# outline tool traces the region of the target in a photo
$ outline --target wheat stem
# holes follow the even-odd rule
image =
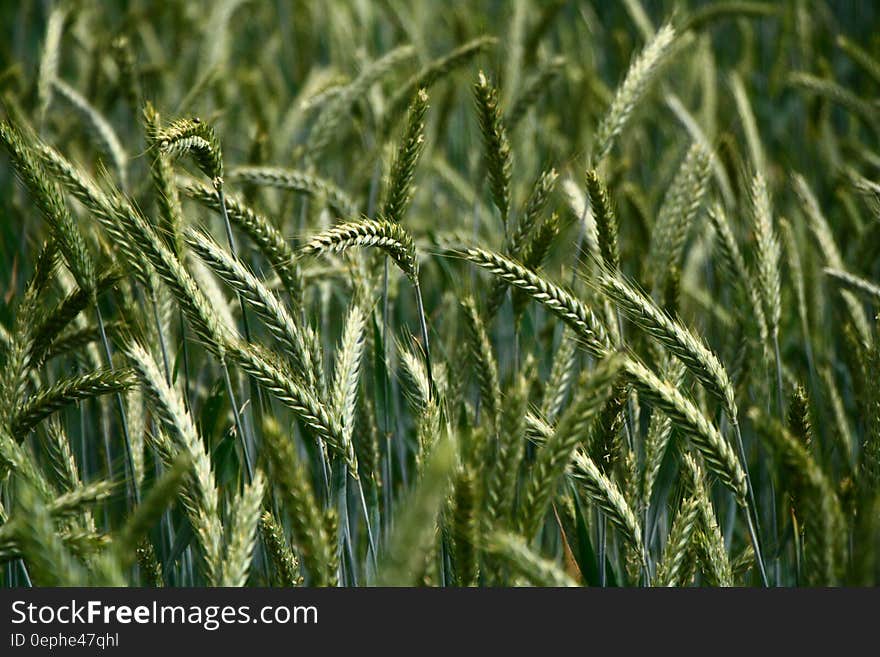
[[[733,426],[740,460],[743,464],[748,498],[748,506],[746,510],[746,514],[749,536],[758,566],[763,586],[768,587],[769,583],[760,545],[760,527],[758,519],[758,511],[748,467],[739,422],[735,418],[730,421]]]
[[[254,470],[247,444],[246,435],[243,428],[239,409],[233,388],[228,365],[223,361],[221,363],[226,391],[229,398],[236,432],[239,438],[246,466],[246,471],[248,478],[248,483],[252,482]]]
[[[124,442],[126,465],[127,470],[130,476],[126,479],[128,493],[134,500],[136,504],[140,504],[140,493],[138,483],[135,475],[136,471],[133,458],[132,447],[127,418],[121,393],[117,392],[115,396],[116,404],[120,419]],[[96,301],[95,307],[104,353],[109,370],[114,371],[111,349],[106,331],[102,313],[99,305]]]

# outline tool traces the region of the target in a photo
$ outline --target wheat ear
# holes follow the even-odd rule
[[[481,70],[473,88],[479,123],[484,145],[486,167],[493,201],[498,209],[503,223],[506,229],[510,206],[510,189],[512,162],[512,157],[501,110],[498,101],[498,92],[492,84]]]
[[[498,366],[487,331],[475,301],[472,296],[466,296],[462,303],[462,310],[468,332],[467,342],[477,380],[479,384],[480,400],[493,428],[499,427],[501,415],[501,390],[499,382]]]
[[[289,587],[302,585],[302,576],[300,575],[299,562],[288,544],[282,528],[273,515],[266,511],[261,515],[259,527],[264,545],[265,544],[278,578],[282,586]]]
[[[588,496],[605,514],[608,519],[621,531],[626,540],[630,542],[637,553],[643,554],[642,530],[635,514],[617,485],[604,474],[600,470],[593,460],[582,450],[575,453],[571,469],[571,477],[583,485]]]
[[[135,369],[142,384],[149,395],[162,423],[175,439],[171,454],[184,453],[191,462],[193,480],[184,501],[190,518],[202,548],[205,562],[207,580],[215,584],[222,580],[222,567],[223,526],[220,517],[219,498],[210,457],[178,392],[167,384],[151,354],[139,344],[131,343],[127,350],[127,354]]]
[[[309,583],[315,586],[334,586],[338,583],[335,565],[335,532],[329,531],[327,513],[322,511],[315,497],[307,472],[296,453],[295,446],[290,437],[282,433],[277,423],[269,417],[263,417],[263,432],[269,448],[267,452],[273,482],[283,493],[282,501],[285,505],[291,521],[291,527],[294,543],[300,551],[304,564],[310,578]]]
[[[736,496],[739,503],[745,507],[746,501],[746,486],[745,473],[733,450],[714,425],[700,412],[696,406],[671,384],[662,380],[640,362],[632,358],[624,360],[625,370],[642,395],[670,417],[675,425],[688,435],[694,447],[702,454],[711,470]]]
[[[357,460],[351,442],[347,441],[339,421],[325,405],[315,397],[314,393],[299,383],[281,362],[277,355],[263,348],[241,341],[235,341],[227,344],[227,351],[230,357],[251,377],[286,406],[295,412],[304,423],[320,438],[324,440],[344,458],[354,477],[357,472]]]
[[[520,536],[509,532],[497,531],[487,538],[488,550],[516,575],[524,579],[533,586],[546,587],[574,587],[578,584],[556,564],[535,553]]]
[[[225,558],[222,565],[221,582],[223,586],[242,586],[246,584],[257,539],[257,531],[261,513],[261,507],[266,485],[266,480],[261,470],[256,470],[253,480],[234,501]]]
[[[274,292],[273,292],[235,257],[220,246],[212,237],[200,230],[190,229],[186,235],[187,242],[205,263],[234,289],[239,296],[250,304],[272,334],[291,356],[306,381],[311,385],[315,385],[317,381],[316,369],[321,365],[312,361],[310,350],[307,346],[304,331]]]
[[[602,355],[607,351],[610,343],[604,326],[589,308],[564,289],[550,282],[516,262],[498,253],[476,248],[462,250],[461,255],[471,262],[489,271],[509,284],[522,290],[535,300],[547,307],[551,312],[571,326],[584,342],[586,348],[595,355]]]
[[[658,566],[654,585],[672,587],[685,585],[689,582],[683,581],[682,577],[686,566],[685,561],[691,552],[693,538],[698,525],[699,509],[697,500],[693,498],[687,498],[681,504],[669,532],[661,560]]]
[[[347,218],[355,218],[358,214],[358,206],[345,191],[330,181],[318,177],[312,174],[292,169],[266,166],[243,166],[231,170],[228,177],[231,182],[293,190],[318,198],[323,199],[332,210]]]
[[[594,136],[593,159],[595,163],[601,162],[610,151],[616,138],[623,130],[635,108],[642,100],[658,73],[667,56],[671,51],[676,35],[675,29],[670,25],[666,25],[657,31],[653,38],[632,62],[629,67],[622,83],[618,88],[608,109]]]
[[[632,320],[673,353],[704,386],[721,400],[732,423],[737,421],[737,407],[734,390],[726,370],[712,350],[688,329],[656,305],[653,300],[630,283],[620,273],[602,272],[597,276],[597,283],[601,290],[621,308]]]
[[[227,194],[224,199],[228,217],[235,226],[249,237],[268,261],[279,277],[292,302],[298,305],[303,302],[304,286],[302,275],[294,253],[287,241],[276,227],[264,216],[256,212],[233,195]],[[217,211],[221,209],[215,192],[212,188],[192,181],[183,187],[185,193],[200,203]]]
[[[575,399],[560,419],[552,435],[538,452],[530,470],[520,511],[520,526],[524,535],[530,537],[536,533],[542,520],[548,504],[555,492],[560,478],[571,460],[574,450],[587,439],[590,424],[612,393],[612,383],[617,377],[623,363],[623,356],[612,355],[602,360],[595,369],[585,372],[579,383]]]
[[[128,369],[114,370],[107,369],[64,379],[34,395],[21,405],[15,414],[11,423],[12,431],[19,436],[23,436],[45,418],[57,411],[80,400],[93,398],[101,395],[119,392],[133,385],[135,381],[132,370]]]

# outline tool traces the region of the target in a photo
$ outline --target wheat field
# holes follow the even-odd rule
[[[862,586],[880,582],[880,347],[876,317],[880,299],[880,49],[877,9],[868,3],[526,0],[462,2],[57,1],[3,4],[0,60],[0,579],[4,586]]]

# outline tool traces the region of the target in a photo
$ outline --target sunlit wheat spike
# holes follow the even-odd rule
[[[150,163],[150,172],[155,190],[155,197],[164,236],[178,255],[182,250],[182,237],[183,215],[179,194],[174,177],[174,169],[170,158],[167,154],[159,152],[156,146],[156,138],[161,128],[161,120],[159,114],[149,101],[143,107],[143,117],[147,142],[150,147],[156,151]]]
[[[653,281],[655,291],[662,290],[667,277],[671,272],[680,267],[684,245],[707,192],[711,159],[709,151],[698,142],[694,142],[685,156],[671,184],[666,192],[651,234],[651,243],[646,268]]]
[[[745,506],[746,486],[746,475],[732,448],[716,428],[700,411],[697,407],[674,386],[658,377],[648,368],[634,359],[626,359],[624,367],[640,394],[670,417],[674,425],[687,435],[695,449],[702,455],[711,471],[736,495],[739,502]]]
[[[812,445],[813,438],[812,423],[810,418],[809,403],[806,390],[802,385],[798,385],[791,393],[787,417],[787,428],[798,441],[809,449]]]
[[[699,509],[697,502],[694,498],[687,498],[680,506],[668,535],[661,560],[658,566],[654,585],[671,587],[687,585],[689,583],[681,580],[686,568],[685,562],[692,550],[692,541],[698,525]]]
[[[34,383],[36,378],[35,368],[39,366],[39,358],[34,355],[35,340],[41,335],[35,326],[40,320],[40,307],[50,279],[54,278],[59,257],[58,251],[53,240],[46,243],[37,255],[34,271],[24,291],[23,297],[17,309],[16,316],[11,332],[7,332],[8,339],[4,350],[5,361],[3,375],[0,379],[0,402],[4,422],[11,419],[28,390],[29,383]],[[91,295],[83,292],[84,297],[91,299]]]
[[[541,269],[552,252],[555,240],[560,235],[560,220],[557,214],[553,213],[535,229],[525,245],[522,256],[523,266],[532,271],[537,271]],[[512,297],[514,315],[517,319],[521,316],[528,301],[528,295],[521,290],[514,290]]]
[[[324,199],[331,209],[347,219],[352,219],[358,216],[358,206],[350,196],[340,187],[328,180],[320,178],[310,173],[286,168],[263,166],[241,166],[231,170],[228,177],[230,182],[242,184],[250,184],[294,190],[318,198]]]
[[[704,576],[714,586],[726,587],[733,585],[733,576],[723,536],[717,522],[715,509],[711,501],[702,472],[695,459],[688,454],[684,454],[682,458],[685,465],[684,472],[688,486],[696,501],[700,525],[696,540],[696,552],[701,563]]]
[[[600,272],[596,280],[600,289],[622,309],[630,319],[641,327],[677,357],[704,386],[721,400],[732,422],[737,422],[737,407],[734,390],[726,370],[716,355],[704,342],[678,321],[671,317],[654,303],[652,299],[632,285],[620,273]]]
[[[574,456],[571,472],[572,477],[579,483],[584,486],[586,492],[592,502],[602,509],[608,518],[621,532],[624,538],[631,543],[638,553],[642,554],[642,530],[635,514],[617,485],[599,470],[598,466],[582,451],[577,451]]]
[[[418,261],[412,237],[401,225],[384,220],[364,219],[338,225],[312,237],[301,249],[302,255],[318,255],[329,252],[340,252],[352,247],[374,246],[386,252],[398,266],[411,280],[416,281],[418,277]]]
[[[404,384],[404,393],[416,411],[420,414],[426,412],[431,398],[430,385],[425,368],[423,359],[419,358],[414,351],[417,346],[410,341],[396,340],[397,352],[400,358],[401,373]]]
[[[151,398],[153,406],[164,426],[174,438],[171,454],[184,453],[192,465],[192,483],[188,486],[184,501],[189,516],[202,548],[208,582],[218,584],[221,578],[223,537],[224,532],[220,516],[219,498],[210,457],[188,411],[179,393],[168,385],[152,355],[138,343],[130,343],[126,352],[136,371],[141,383]]]
[[[299,562],[288,544],[282,528],[273,516],[267,511],[261,515],[259,528],[263,542],[270,557],[278,579],[281,585],[287,587],[298,586],[302,584],[302,576],[300,575]]]
[[[520,214],[516,227],[510,235],[507,251],[512,257],[522,257],[523,252],[527,239],[537,224],[554,191],[558,178],[557,170],[552,167],[543,171],[533,185],[523,210]]]
[[[462,250],[461,255],[471,262],[487,270],[507,283],[525,292],[532,298],[548,308],[551,312],[571,326],[584,342],[586,348],[594,354],[600,355],[606,352],[610,344],[607,334],[603,325],[589,308],[564,289],[548,281],[540,275],[530,271],[520,264],[500,254],[476,248]]]
[[[16,313],[16,318],[8,330],[5,326],[2,331],[2,352],[7,359],[6,370],[8,376],[15,377],[25,373],[21,370],[29,367],[31,358],[27,351],[32,347],[27,343],[32,341],[35,331],[33,326],[39,319],[38,305],[45,293],[50,280],[56,276],[59,256],[54,240],[45,242],[37,255],[33,274],[28,281]],[[3,388],[14,387],[12,380],[3,381]]]
[[[71,490],[81,484],[79,468],[70,446],[70,440],[59,421],[51,421],[46,428],[41,442],[56,480],[60,485],[60,490]]]
[[[526,541],[521,537],[510,532],[498,531],[487,538],[488,550],[498,558],[518,576],[533,586],[546,587],[574,587],[578,584],[555,563],[535,553]]]
[[[5,477],[14,472],[18,478],[23,481],[45,500],[49,500],[53,494],[52,486],[45,476],[32,450],[28,448],[26,443],[19,444],[7,429],[4,422],[0,427],[0,474]]]
[[[541,408],[541,416],[551,421],[555,419],[563,409],[570,391],[577,377],[577,365],[578,361],[577,342],[572,335],[570,329],[566,327],[561,334],[558,349],[554,352],[553,364],[548,377]]]
[[[709,211],[709,215],[718,240],[718,245],[720,252],[720,263],[726,274],[730,278],[742,289],[744,295],[750,304],[751,318],[757,325],[759,338],[761,345],[765,346],[769,344],[770,336],[769,328],[760,293],[742,255],[735,237],[732,232],[726,215],[722,207],[716,203]]]
[[[81,288],[88,292],[93,292],[95,284],[95,268],[84,239],[64,202],[57,184],[48,177],[36,155],[26,143],[24,136],[8,122],[4,121],[0,126],[0,138],[9,154],[17,175],[28,189],[35,204],[49,226],[68,267]]]
[[[108,498],[113,493],[114,483],[107,481],[98,481],[79,486],[62,494],[49,502],[49,510],[55,516],[72,515],[81,512],[84,508],[95,504]]]
[[[687,109],[680,98],[676,94],[669,92],[664,99],[667,105],[679,121],[688,132],[692,141],[700,143],[710,155],[710,165],[714,176],[718,184],[724,204],[729,207],[735,204],[735,200],[729,175],[713,145],[697,118]],[[702,68],[704,72],[703,88],[707,98],[701,105],[701,113],[708,115],[702,122],[712,122],[716,113],[717,103],[716,92],[715,65],[707,45],[705,52],[700,55],[705,58]]]
[[[643,480],[641,498],[646,506],[650,506],[657,478],[672,435],[673,427],[671,418],[664,413],[654,413],[651,417],[645,441],[644,450]],[[674,387],[679,387],[685,372],[685,368],[681,361],[674,359],[669,359],[662,377]]]
[[[92,507],[109,498],[113,493],[115,486],[112,481],[96,481],[91,483],[77,486],[62,493],[49,502],[49,509],[54,516],[79,516],[84,519],[88,517],[88,525],[92,526],[91,517],[86,515]]]
[[[612,270],[618,269],[620,260],[618,241],[618,227],[615,212],[607,189],[597,173],[593,168],[586,173],[587,189],[590,202],[590,206],[597,228],[599,247],[604,265]]]
[[[627,451],[628,445],[621,438],[621,432],[626,424],[630,394],[630,388],[625,376],[617,376],[611,380],[607,397],[598,412],[587,433],[587,438],[583,441],[585,451],[594,461],[602,472],[610,476],[616,473],[622,473],[622,469],[626,467],[625,462],[628,458]]]
[[[635,108],[639,104],[658,74],[662,64],[672,49],[676,34],[674,28],[667,24],[657,31],[653,38],[632,62],[607,111],[595,134],[593,142],[593,163],[600,163],[610,151],[616,138],[623,130]]]
[[[343,439],[346,444],[352,443],[361,372],[361,364],[366,338],[366,315],[357,305],[352,305],[346,318],[342,339],[338,348],[331,391],[331,406],[342,428]]]
[[[257,538],[257,533],[261,512],[261,507],[266,485],[266,480],[261,470],[257,470],[252,481],[235,501],[229,526],[229,537],[227,542],[226,553],[222,568],[221,583],[225,586],[244,586],[247,582]]]
[[[179,260],[164,243],[153,228],[122,198],[116,199],[117,215],[123,225],[134,235],[139,246],[139,258],[148,262],[166,285],[195,332],[204,342],[206,347],[222,358],[225,344],[232,339],[235,329],[228,321],[224,321],[218,310],[211,304],[199,285]]]
[[[558,218],[540,222],[541,214],[548,203],[558,181],[558,174],[553,167],[542,172],[534,184],[523,208],[512,231],[507,237],[505,245],[505,254],[520,261],[528,268],[534,270],[540,267],[552,240],[558,232]],[[489,297],[488,306],[488,316],[494,316],[504,300],[504,294],[508,286],[501,280],[495,282]]]
[[[755,558],[754,551],[751,545],[747,545],[737,554],[730,559],[731,570],[736,584],[738,585],[744,582],[746,576],[749,571],[755,564]]]
[[[528,380],[521,374],[508,389],[503,405],[500,425],[495,436],[487,436],[484,447],[482,477],[485,481],[485,511],[483,515],[484,523],[489,527],[496,523],[515,520],[513,516],[514,502],[519,479],[519,474],[525,449],[525,428],[528,399]]]
[[[59,344],[64,330],[79,317],[93,302],[92,292],[78,288],[69,293],[59,302],[35,321],[30,329],[31,337],[28,357],[35,367],[40,365],[53,353],[57,353],[63,345]],[[113,269],[100,275],[96,281],[94,292],[98,294],[105,292],[118,283],[123,277],[120,271]]]
[[[443,428],[442,423],[442,410],[438,399],[435,395],[428,398],[427,402],[416,421],[416,441],[418,448],[416,459],[416,468],[420,475],[423,471],[428,458]]]
[[[120,218],[119,213],[128,203],[120,204],[119,199],[104,190],[82,170],[64,157],[57,150],[35,137],[31,137],[29,141],[45,167],[71,195],[85,205],[102,226],[124,257],[124,262],[143,284],[149,287],[152,274],[149,270],[149,265],[141,256],[136,234],[127,227],[125,222]]]

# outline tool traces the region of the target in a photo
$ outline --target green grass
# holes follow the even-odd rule
[[[357,3],[175,2],[100,4],[71,1],[3,7],[0,67],[0,426],[0,581],[3,585],[504,586],[772,586],[873,585],[880,581],[880,335],[879,47],[876,9],[839,2],[601,2]]]

